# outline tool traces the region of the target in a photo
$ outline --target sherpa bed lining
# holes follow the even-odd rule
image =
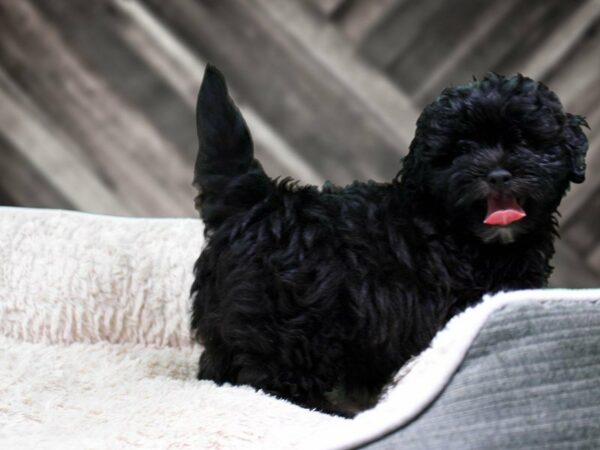
[[[201,221],[190,219],[130,219],[53,210],[0,208],[0,441],[0,447],[79,448],[83,438],[90,448],[131,447],[272,448],[351,449],[398,429],[422,412],[441,392],[459,366],[471,344],[491,313],[506,305],[530,301],[597,300],[600,296],[599,290],[557,290],[523,291],[497,294],[452,320],[437,336],[431,346],[400,372],[397,383],[377,406],[350,421],[312,412],[245,387],[219,386],[193,378],[200,349],[191,345],[188,329],[189,290],[192,280],[192,267],[203,244]],[[114,391],[118,396],[80,404],[74,393],[79,379],[72,373],[60,373],[63,367],[75,372],[102,396]],[[115,409],[121,404],[131,408],[131,416],[125,419]],[[70,428],[68,421],[76,410],[83,419]],[[39,365],[45,353],[54,355],[44,370]],[[92,364],[97,379],[88,374]]]

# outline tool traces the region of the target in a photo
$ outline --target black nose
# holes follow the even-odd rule
[[[487,181],[491,184],[498,187],[503,185],[509,181],[512,177],[511,173],[504,169],[495,169],[489,173],[487,177]]]

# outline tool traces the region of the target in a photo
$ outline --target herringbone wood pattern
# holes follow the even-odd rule
[[[343,184],[355,178],[385,180],[395,175],[412,136],[417,113],[448,84],[464,82],[491,70],[506,74],[520,72],[543,81],[559,94],[569,112],[585,115],[591,125],[588,182],[574,187],[562,207],[562,241],[557,248],[555,286],[597,286],[600,282],[600,134],[600,0],[292,0],[283,2],[264,0],[100,0],[92,2],[73,0],[0,1],[0,204],[67,208],[125,215],[194,216],[190,182],[196,145],[193,108],[205,61],[212,61],[225,73],[254,133],[258,156],[271,176],[285,175],[318,184],[327,179]]]

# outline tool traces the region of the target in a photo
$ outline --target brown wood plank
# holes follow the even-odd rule
[[[390,179],[399,167],[399,150],[389,143],[386,136],[374,131],[377,121],[362,108],[354,93],[344,86],[293,38],[268,16],[258,14],[254,3],[231,0],[201,3],[191,3],[178,0],[167,2],[147,0],[146,4],[181,37],[183,41],[206,59],[218,65],[241,97],[243,103],[248,103],[315,167],[320,167],[325,176],[337,183],[345,183],[357,178]]]
[[[72,138],[95,166],[95,170],[103,175],[105,182],[112,184],[120,199],[136,214],[186,216],[195,214],[191,200],[195,194],[190,185],[191,171],[173,148],[143,116],[120,98],[80,60],[72,52],[70,46],[29,2],[23,1],[9,5],[0,4],[0,62],[22,90],[29,92],[41,109],[64,127],[64,132]]]

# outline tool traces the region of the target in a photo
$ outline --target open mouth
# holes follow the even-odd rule
[[[498,226],[507,226],[526,217],[526,213],[520,205],[517,199],[511,195],[495,196],[491,195],[487,197],[487,213],[483,223],[487,225]]]

